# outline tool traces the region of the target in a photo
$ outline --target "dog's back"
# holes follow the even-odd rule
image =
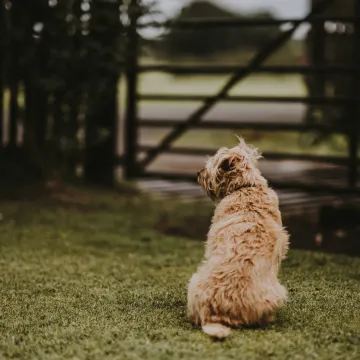
[[[189,287],[189,313],[193,321],[201,326],[206,333],[214,337],[221,338],[226,337],[230,332],[225,325],[235,327],[248,324],[267,323],[272,319],[277,308],[282,306],[286,298],[286,289],[277,281],[277,275],[280,263],[286,253],[288,245],[288,235],[282,227],[281,220],[277,199],[271,189],[264,187],[242,189],[228,196],[219,203],[214,214],[213,222],[208,234],[205,262],[191,280]]]

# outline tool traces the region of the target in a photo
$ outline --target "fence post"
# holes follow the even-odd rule
[[[358,68],[356,68],[352,82],[350,94],[357,100],[351,107],[349,114],[350,117],[349,122],[352,126],[352,131],[349,135],[349,153],[348,176],[348,187],[356,187],[357,179],[358,150],[359,144],[359,137],[360,105],[359,103],[360,99],[360,72]],[[353,65],[359,68],[360,62],[360,0],[354,0],[354,13],[356,17],[356,20],[354,24],[353,43]]]
[[[3,137],[4,115],[4,109],[3,105],[4,97],[4,90],[5,86],[4,81],[4,72],[5,50],[6,29],[5,24],[5,0],[0,0],[0,149],[3,148]]]
[[[311,52],[312,59],[314,65],[320,68],[324,66],[326,61],[325,56],[325,34],[326,36],[324,25],[325,25],[325,21],[316,24],[312,24],[314,33],[313,36],[313,42]],[[314,79],[313,92],[312,96],[325,97],[326,79],[327,74],[321,73],[316,74],[312,75]],[[321,109],[321,117],[324,117],[324,106]],[[318,106],[310,105],[313,111]]]
[[[109,54],[116,52],[118,42],[124,29],[119,20],[120,13],[119,4],[123,2],[119,1],[95,1],[91,8],[94,15],[89,27],[89,40],[101,43],[102,49],[102,54],[100,57],[99,68],[100,74],[96,79],[99,85],[98,91],[89,90],[87,103],[88,107],[86,119],[85,159],[84,170],[84,179],[89,182],[100,186],[113,187],[115,184],[115,156],[117,137],[117,132],[118,110],[117,104],[118,100],[118,85],[120,73],[117,62],[109,66],[109,60],[116,61],[117,58],[112,56],[109,59]],[[90,59],[98,54],[95,46],[89,53]],[[93,80],[89,85],[93,87]]]
[[[126,76],[127,80],[127,97],[125,123],[125,142],[124,165],[124,174],[126,179],[130,179],[136,176],[137,170],[137,134],[138,130],[137,107],[137,93],[138,71],[138,46],[139,38],[137,32],[137,22],[139,15],[139,11],[138,0],[131,0],[128,11],[129,17],[129,21],[127,41],[128,41],[127,52]]]
[[[17,144],[17,134],[18,118],[19,114],[18,99],[18,92],[19,88],[18,86],[17,79],[12,77],[10,81],[11,81],[10,88],[10,106],[9,127],[10,132],[9,137],[9,145],[14,148]]]

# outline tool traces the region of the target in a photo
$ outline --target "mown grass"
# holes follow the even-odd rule
[[[76,191],[53,199],[41,199],[24,202],[9,201],[1,203],[0,272],[0,359],[256,359],[358,359],[360,346],[360,259],[298,251],[292,251],[284,264],[281,277],[289,292],[289,303],[279,314],[276,324],[267,328],[237,330],[223,343],[213,342],[198,330],[191,327],[186,318],[186,283],[203,255],[203,242],[166,235],[160,230],[164,218],[175,217],[185,226],[194,227],[197,221],[188,222],[189,217],[209,213],[212,208],[197,204],[182,204],[174,200],[170,202],[155,201],[134,192],[127,194]]]

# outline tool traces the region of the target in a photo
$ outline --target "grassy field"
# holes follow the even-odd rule
[[[279,313],[277,322],[269,328],[243,329],[233,332],[232,337],[223,343],[213,342],[198,330],[191,327],[186,318],[186,283],[203,255],[203,239],[187,239],[164,234],[164,223],[169,217],[179,226],[194,226],[188,217],[211,213],[211,207],[179,203],[175,201],[166,203],[149,199],[140,194],[92,192],[70,190],[50,199],[30,199],[26,202],[2,201],[1,211],[0,264],[0,359],[132,359],[297,359],[358,359],[360,344],[360,260],[341,256],[292,251],[284,264],[281,277],[289,292],[290,298],[286,307]]]
[[[260,148],[263,152],[287,152],[299,154],[309,154],[343,156],[347,150],[347,141],[343,136],[339,135],[332,136],[315,146],[309,145],[303,142],[304,136],[295,132],[265,132],[249,130],[238,131],[234,130],[188,130],[175,142],[174,146],[213,148],[215,149],[225,145],[236,144],[234,134],[241,135],[249,142]],[[159,73],[147,73],[140,76],[139,81],[139,92],[150,94],[177,94],[212,95],[216,93],[229,78],[225,76],[175,76]],[[306,96],[307,91],[301,76],[297,75],[287,76],[276,76],[252,75],[243,80],[230,91],[230,95],[269,96],[292,96],[299,97]],[[159,102],[141,101],[139,105],[139,113],[142,118],[153,117],[160,113],[160,117],[168,120],[175,118],[183,120],[200,106],[201,102]],[[140,143],[147,145],[155,145],[172,129],[162,129],[142,128],[139,132]],[[215,119],[227,119],[229,111],[241,113],[241,104],[219,104],[214,107]],[[121,111],[125,111],[125,96],[126,92],[125,79],[119,83],[119,100]],[[258,121],[263,121],[270,109],[262,110],[262,104],[252,103],[244,106],[250,106],[254,109],[259,108]],[[6,90],[4,99],[5,111],[8,111],[10,94]],[[283,104],[278,104],[275,113],[282,112]],[[24,99],[21,93],[18,100],[21,107],[24,103]],[[296,115],[301,122],[301,109]],[[288,118],[286,122],[290,122],[294,119]]]
[[[249,142],[266,152],[288,152],[298,154],[308,154],[344,156],[347,150],[347,141],[343,135],[333,135],[316,145],[309,145],[302,134],[295,132],[266,132],[250,130],[199,130],[189,129],[174,144],[174,146],[216,148],[237,143],[234,134],[242,136]],[[149,73],[141,75],[139,83],[139,92],[149,94],[171,94],[214,95],[229,78],[225,76],[175,76],[158,73]],[[308,94],[301,76],[297,75],[278,76],[252,75],[243,80],[230,91],[229,95],[268,96],[285,96],[304,97]],[[142,118],[154,117],[154,114],[160,114],[160,118],[168,120],[173,118],[185,121],[190,114],[199,108],[201,102],[159,102],[141,101],[139,105],[139,113]],[[286,122],[293,122],[292,110],[283,110],[284,104],[276,104],[274,108],[262,110],[263,104],[245,104],[226,104],[222,103],[215,106],[214,110],[215,118],[220,120],[229,118],[229,112],[238,112],[240,118],[247,118],[241,112],[242,106],[250,106],[258,111],[257,120],[261,122],[268,116],[267,112],[281,113],[285,111],[290,113]],[[172,129],[157,129],[144,127],[140,131],[140,143],[148,145],[155,145]],[[302,110],[297,110],[294,115],[301,123],[305,110],[305,106]],[[120,85],[120,94],[125,94],[125,80]],[[124,96],[120,98],[120,104],[125,104]],[[274,114],[274,121],[279,121]]]
[[[227,76],[223,75],[210,76],[202,75],[183,75],[179,76],[154,72],[141,75],[139,83],[139,93],[143,92],[155,94],[164,93],[180,94],[205,95],[214,95],[232,75]],[[300,75],[272,75],[252,75],[247,77],[236,85],[229,93],[230,95],[267,96],[306,96],[306,88]]]

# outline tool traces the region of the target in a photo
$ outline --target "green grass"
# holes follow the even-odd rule
[[[286,152],[296,154],[305,154],[343,156],[347,155],[347,140],[345,136],[337,134],[329,136],[317,145],[309,145],[304,142],[304,134],[296,132],[271,132],[247,130],[213,130],[203,129],[199,130],[189,129],[175,142],[174,146],[211,148],[216,149],[220,147],[237,143],[234,134],[240,135],[264,152]],[[139,92],[148,94],[207,95],[215,95],[230,77],[221,75],[213,76],[196,75],[190,76],[173,76],[169,74],[155,73],[145,73],[139,77]],[[251,75],[239,83],[230,91],[229,95],[268,96],[285,96],[304,97],[308,94],[301,75]],[[198,109],[202,102],[158,102],[144,101],[139,103],[140,113],[147,118],[156,109],[163,107],[169,115],[169,119],[180,118],[186,121],[187,115]],[[139,133],[140,137],[140,143],[152,146],[156,146],[171,129],[142,128]],[[125,99],[124,94],[126,94],[125,79],[119,85],[120,102],[125,110]],[[258,106],[256,103],[251,105]],[[223,112],[226,113],[226,107]]]
[[[347,152],[347,139],[341,135],[335,135],[331,136],[316,146],[306,145],[301,142],[301,134],[294,132],[268,132],[248,130],[241,131],[233,130],[192,130],[187,131],[176,141],[175,146],[211,148],[215,149],[236,143],[234,133],[243,136],[246,140],[259,148],[264,152],[287,152],[295,154],[309,154],[339,156],[345,156]],[[142,74],[139,78],[139,92],[150,94],[177,94],[212,95],[219,91],[230,76],[212,76],[197,75],[191,76],[175,76],[156,72]],[[297,75],[272,76],[268,75],[251,75],[239,83],[230,91],[230,95],[269,96],[292,96],[299,97],[306,96],[307,90],[301,76]],[[201,105],[201,102],[153,102],[145,101],[139,103],[139,107],[145,115],[160,107],[165,107],[170,119],[179,116],[179,110],[185,122],[187,116]],[[140,143],[147,145],[157,145],[171,129],[160,129],[143,128],[139,130]],[[124,77],[119,84],[119,96],[120,110],[124,112],[126,88]],[[5,111],[8,111],[10,95],[6,90],[4,99]],[[24,107],[24,97],[21,93],[18,99],[20,106]]]
[[[222,343],[213,342],[200,331],[191,327],[186,318],[186,283],[202,257],[203,242],[165,235],[160,231],[164,218],[172,217],[184,226],[195,226],[186,220],[191,216],[208,214],[211,208],[205,206],[154,201],[137,194],[130,195],[94,192],[89,193],[77,192],[55,199],[42,199],[17,202],[1,202],[0,269],[0,359],[251,359],[358,359],[360,344],[360,259],[296,251],[291,251],[281,273],[282,281],[288,287],[290,298],[288,304],[279,314],[276,324],[265,329],[245,329],[234,331],[231,338]]]
[[[139,93],[165,94],[169,93],[174,94],[208,95],[210,96],[219,91],[222,86],[228,81],[232,74],[227,75],[184,75],[174,76],[170,74],[165,74],[157,72],[142,74],[139,78]],[[250,75],[233,87],[229,94],[239,96],[243,95],[254,96],[306,96],[307,91],[301,75]]]
[[[237,139],[234,135],[238,135],[242,137],[249,143],[259,148],[263,152],[318,155],[327,156],[346,156],[348,149],[346,136],[340,135],[332,135],[317,144],[311,145],[304,142],[307,139],[299,133],[295,132],[285,132],[279,131],[269,132],[249,130],[235,131],[226,130],[190,129],[174,143],[174,148],[179,147],[207,148],[214,149],[214,153],[219,148],[225,146],[229,147],[237,145]],[[146,129],[140,132],[140,143],[150,146],[156,146],[170,130]]]

